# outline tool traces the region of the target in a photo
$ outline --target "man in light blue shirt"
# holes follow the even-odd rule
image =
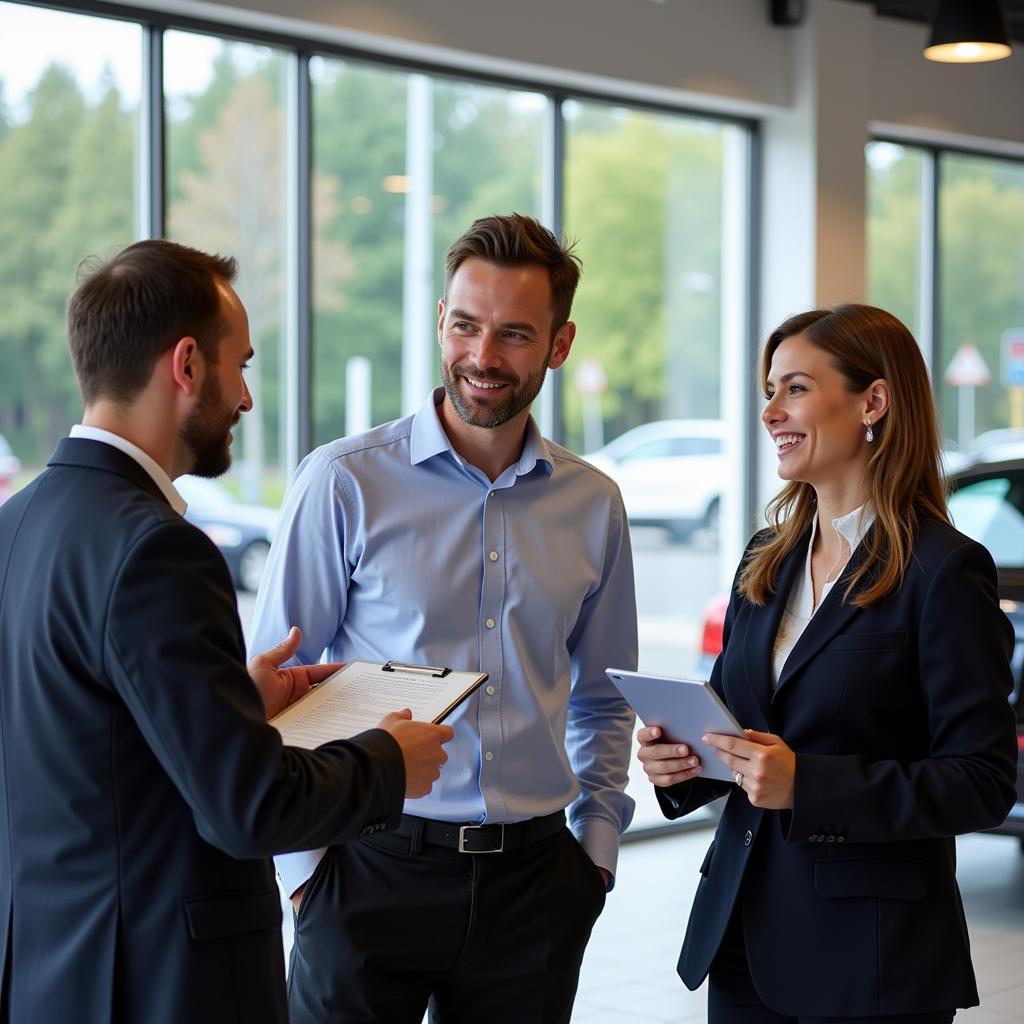
[[[568,1022],[583,950],[615,872],[619,836],[632,816],[632,802],[624,793],[634,717],[604,673],[608,666],[635,668],[637,648],[633,570],[626,518],[617,486],[580,458],[541,437],[529,410],[547,371],[565,363],[576,331],[568,316],[580,269],[574,255],[535,220],[514,215],[481,219],[448,250],[445,297],[439,304],[442,388],[438,388],[415,415],[325,446],[304,459],[291,485],[256,607],[253,640],[255,648],[295,623],[303,630],[299,658],[397,660],[487,671],[489,680],[449,721],[456,731],[441,778],[428,798],[407,801],[401,826],[353,845],[277,858],[278,872],[298,909],[289,996],[295,1024],[381,1021],[418,1024],[429,1002],[434,1022]]]

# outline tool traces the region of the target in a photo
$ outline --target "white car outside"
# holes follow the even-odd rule
[[[725,426],[720,420],[692,419],[651,421],[627,431],[600,449],[583,457],[610,476],[620,487],[630,524],[662,527],[681,540],[688,539],[698,528],[717,533],[720,496],[727,480],[727,466],[724,454]]]

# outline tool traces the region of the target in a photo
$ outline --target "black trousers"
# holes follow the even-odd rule
[[[431,1024],[568,1024],[584,950],[605,898],[603,878],[569,831],[564,829],[513,852],[472,854],[384,833],[330,849],[307,885],[297,918],[289,978],[289,1009],[291,1024],[420,1024],[429,1005]]]
[[[951,1024],[956,1010],[905,1015],[849,1018],[827,1018],[778,1014],[765,1006],[755,990],[749,971],[743,936],[741,914],[734,912],[710,971],[708,1002],[708,1024]]]

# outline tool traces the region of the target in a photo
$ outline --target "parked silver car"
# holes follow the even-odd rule
[[[717,534],[721,494],[728,474],[724,451],[725,427],[721,421],[704,419],[675,419],[649,422],[630,430],[584,458],[608,474],[620,487],[630,524],[663,527],[679,540],[688,540],[699,528]]]

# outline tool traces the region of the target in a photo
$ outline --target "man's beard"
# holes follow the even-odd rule
[[[516,376],[498,374],[493,372],[476,372],[463,364],[450,365],[442,360],[441,365],[441,377],[448,398],[462,421],[469,425],[487,428],[499,427],[530,406],[542,387],[546,373],[546,366],[542,365],[539,370],[521,382]],[[501,390],[495,398],[488,400],[467,397],[459,388],[459,376],[468,376],[480,381],[506,383],[508,387]]]
[[[232,426],[238,421],[239,413],[235,410],[225,413],[222,389],[213,373],[209,373],[202,385],[197,404],[182,427],[182,438],[193,455],[193,465],[190,472],[197,476],[211,478],[222,475],[229,469],[232,461],[228,436]]]

